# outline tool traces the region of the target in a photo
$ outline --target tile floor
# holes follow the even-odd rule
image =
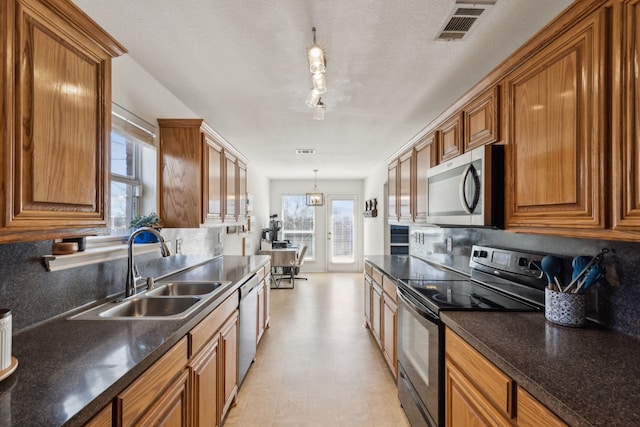
[[[260,342],[255,360],[239,392],[237,405],[229,411],[224,427],[269,427],[408,427],[409,423],[398,401],[395,381],[368,329],[364,327],[362,273],[314,273],[305,275],[309,281],[296,280],[295,289],[279,289],[271,291],[271,325]]]

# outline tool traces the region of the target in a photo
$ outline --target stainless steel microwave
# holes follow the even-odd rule
[[[429,169],[427,173],[427,222],[431,224],[442,225],[491,227],[502,228],[504,224],[504,145],[487,145],[470,151]]]

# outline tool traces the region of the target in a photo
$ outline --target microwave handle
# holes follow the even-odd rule
[[[461,175],[459,189],[459,195],[461,203],[463,208],[467,214],[472,214],[476,208],[478,204],[480,196],[480,181],[478,176],[477,171],[473,164],[469,163],[465,168]],[[465,192],[465,184],[470,176],[474,181],[474,190],[471,203],[467,200]]]

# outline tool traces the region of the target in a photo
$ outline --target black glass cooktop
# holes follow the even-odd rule
[[[419,296],[421,301],[436,313],[442,310],[483,310],[506,311],[537,311],[539,307],[509,297],[471,280],[420,280],[411,279],[401,281],[414,292],[414,296]]]

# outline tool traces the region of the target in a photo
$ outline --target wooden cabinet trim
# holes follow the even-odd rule
[[[463,145],[462,141],[463,129],[463,125],[462,112],[456,112],[438,127],[438,131],[440,132],[438,152],[440,157],[439,162],[440,163],[455,157],[463,153]]]
[[[492,425],[504,427],[512,427],[511,421],[502,411],[498,411],[479,389],[459,370],[456,365],[447,360],[445,362],[445,401],[446,401],[445,422],[445,426],[471,425]]]
[[[554,427],[565,427],[568,425],[565,423],[546,407],[539,402],[521,387],[517,387],[517,423],[518,427],[535,427],[539,426]]]
[[[191,418],[191,408],[189,404],[190,395],[189,390],[189,371],[185,368],[181,375],[173,381],[165,391],[153,403],[149,409],[133,426],[140,427],[145,427],[153,425],[162,426],[189,426]],[[127,425],[123,419],[123,425]]]
[[[204,346],[222,327],[229,317],[233,315],[238,308],[239,304],[239,293],[236,291],[217,307],[204,319],[189,332],[189,357],[192,357],[200,351]]]
[[[578,24],[573,30],[556,39],[527,63],[517,69],[505,80],[508,132],[506,136],[508,146],[506,212],[506,224],[509,229],[521,227],[540,227],[543,233],[549,233],[549,228],[602,229],[605,225],[605,210],[607,203],[603,202],[603,192],[606,182],[606,167],[607,157],[605,151],[606,110],[605,106],[606,80],[606,12],[602,10]],[[564,149],[564,156],[554,151],[546,154],[553,169],[545,171],[545,176],[538,179],[530,176],[524,177],[524,172],[534,174],[545,157],[524,150],[536,159],[534,163],[519,157],[519,147],[518,132],[525,134],[524,128],[516,126],[518,117],[537,114],[532,110],[525,110],[523,105],[516,102],[515,95],[535,86],[553,71],[575,79],[575,88],[579,93],[567,92],[575,101],[574,118],[569,115],[573,112],[564,110],[565,118],[575,126],[575,138],[565,137],[553,144],[554,150]],[[567,123],[557,124],[566,133],[572,130]],[[573,105],[570,101],[556,102],[557,108],[564,108],[564,104]],[[549,140],[537,137],[537,144],[549,144]],[[548,117],[558,122],[560,115],[547,113]],[[537,193],[527,186],[536,183]],[[553,128],[545,125],[545,132]],[[548,175],[557,171],[560,175]],[[544,146],[540,145],[537,150],[543,150]]]
[[[499,104],[500,98],[499,85],[496,85],[485,92],[466,105],[463,109],[464,149],[465,152],[481,146],[499,141],[500,137],[499,130],[499,119],[500,115]]]
[[[153,403],[160,395],[166,387],[175,377],[179,373],[183,371],[187,364],[187,347],[188,349],[187,337],[184,337],[128,387],[120,394],[116,398],[116,403],[118,410],[118,419],[122,420],[122,425],[132,425]]]
[[[445,337],[445,349],[446,359],[453,364],[470,379],[477,388],[499,409],[505,413],[510,419],[513,414],[513,381],[472,347],[450,330],[446,328]]]

